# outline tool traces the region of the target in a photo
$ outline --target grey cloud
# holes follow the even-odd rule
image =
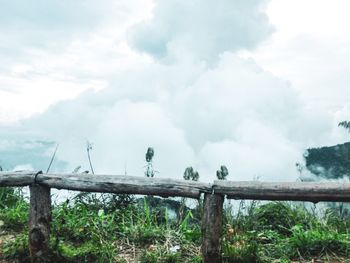
[[[131,45],[142,52],[146,52],[158,58],[165,57],[175,49],[182,48],[188,49],[201,59],[211,60],[216,58],[217,55],[225,51],[233,51],[241,49],[249,49],[254,47],[269,36],[272,31],[272,27],[269,23],[266,15],[263,11],[263,7],[266,1],[256,0],[234,0],[215,1],[209,0],[204,1],[200,0],[180,1],[182,0],[157,0],[154,15],[152,19],[135,26],[129,33],[129,41]]]
[[[78,26],[78,25],[86,27],[92,26],[96,22],[97,18],[92,10],[89,10],[83,1],[55,1],[57,0],[49,1],[15,1],[2,1],[0,14],[0,22],[2,26],[12,26],[16,28],[25,28],[30,26],[34,26],[40,28],[44,28],[53,30],[61,28],[66,28],[68,25],[74,28]]]
[[[26,1],[14,0],[12,1],[0,1],[0,57],[2,61],[12,63],[15,61],[21,61],[21,63],[29,63],[40,55],[47,53],[56,54],[61,52],[71,45],[74,40],[85,40],[94,35],[101,29],[114,24],[123,25],[128,22],[133,13],[132,6],[136,4],[136,0],[124,1],[100,0],[97,5],[95,0],[76,0],[72,1],[66,0],[54,0],[50,1],[38,0],[30,0]]]
[[[1,47],[16,48],[23,47],[28,48],[33,47],[40,48],[47,47],[47,45],[53,46],[62,43],[66,43],[65,41],[72,38],[74,33],[93,29],[100,22],[99,13],[93,10],[91,4],[89,7],[89,2],[81,1],[35,1],[37,0],[21,1],[16,0],[12,1],[2,1],[1,6],[0,13]]]
[[[4,168],[2,169],[11,170],[17,167],[24,166],[24,167],[28,166],[36,170],[44,170],[48,167],[55,143],[48,141],[40,141],[36,140],[32,141],[23,141],[18,138],[12,138],[5,140],[0,140],[0,165]],[[56,171],[58,167],[60,167],[63,171],[67,163],[60,161],[56,160],[55,163]]]
[[[208,68],[196,63],[179,63],[172,65],[157,63],[148,66],[146,70],[132,70],[128,73],[116,76],[112,86],[96,93],[88,91],[77,99],[60,103],[52,107],[45,113],[22,123],[16,130],[22,130],[22,136],[61,142],[60,150],[57,156],[68,163],[68,169],[74,169],[78,164],[88,168],[84,147],[87,139],[95,143],[92,154],[97,171],[109,173],[123,173],[126,165],[128,174],[143,175],[145,149],[150,146],[156,148],[155,166],[160,172],[159,176],[180,178],[186,166],[194,166],[200,172],[202,180],[213,179],[217,168],[223,164],[228,166],[237,179],[251,179],[255,176],[271,180],[282,180],[285,175],[290,181],[296,177],[295,162],[299,161],[308,143],[320,134],[330,135],[329,121],[325,120],[318,122],[314,120],[322,120],[321,116],[308,114],[302,102],[288,83],[261,69],[254,61],[242,59],[231,53],[224,53],[215,67]],[[313,128],[315,122],[319,124]]]

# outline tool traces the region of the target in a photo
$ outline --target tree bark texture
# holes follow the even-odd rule
[[[205,194],[204,201],[204,208],[202,220],[202,249],[203,263],[222,263],[221,246],[222,220],[223,214],[223,206],[224,196],[215,194]]]
[[[30,186],[30,201],[29,224],[29,246],[31,261],[34,262],[48,262],[48,252],[50,233],[51,211],[51,203],[50,188],[35,184]]]
[[[232,199],[268,200],[279,200],[302,201],[318,202],[322,201],[341,202],[350,202],[350,183],[330,182],[271,182],[249,181],[241,181],[237,182],[229,181],[215,181],[213,187],[214,192],[217,194],[227,195],[227,198]]]

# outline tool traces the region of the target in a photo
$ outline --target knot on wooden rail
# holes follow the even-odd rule
[[[38,175],[43,174],[43,173],[41,170],[37,172],[34,177],[34,184],[37,184],[37,179]]]

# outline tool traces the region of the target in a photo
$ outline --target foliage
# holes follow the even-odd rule
[[[223,246],[223,261],[229,263],[234,262],[249,263],[258,262],[260,261],[258,253],[258,244],[254,239],[249,237],[249,235],[245,235],[241,236],[237,236],[228,242],[225,242]]]
[[[239,210],[236,217],[231,215],[232,207],[226,206],[224,210],[230,214],[224,216],[225,222],[223,244],[224,262],[288,262],[299,259],[308,259],[316,257],[322,258],[331,255],[338,255],[346,258],[350,257],[350,236],[349,232],[350,218],[345,219],[341,219],[338,214],[329,209],[321,218],[311,211],[307,210],[302,204],[296,205],[292,205],[286,202],[270,202],[260,205],[255,202],[251,202],[247,204],[243,200],[239,206]]]
[[[150,146],[147,150],[146,155],[146,162],[151,162],[153,158],[154,154],[154,149],[151,147]]]
[[[257,223],[255,224],[254,229],[258,231],[263,230],[271,230],[276,232],[282,235],[288,236],[292,233],[292,229],[295,225],[300,224],[304,226],[308,226],[312,222],[312,218],[310,218],[310,214],[304,209],[300,208],[294,208],[286,202],[272,202],[259,206],[254,212],[254,219]]]
[[[156,172],[153,167],[153,164],[154,150],[152,147],[148,147],[145,157],[147,163],[146,165],[146,169],[145,173],[146,177],[154,177],[154,176]]]
[[[17,203],[23,200],[23,196],[20,188],[1,187],[0,190],[0,209],[4,209],[10,207],[16,206]]]
[[[336,179],[346,177],[350,178],[350,143],[339,144],[334,146],[317,148],[312,148],[308,149],[304,155],[306,167],[309,171],[317,176],[319,176],[331,179]],[[337,125],[344,128],[350,132],[350,121],[342,121]]]
[[[199,173],[198,172],[194,170],[192,166],[186,168],[183,176],[184,180],[187,180],[198,181],[199,177]]]
[[[226,166],[225,165],[221,165],[220,170],[219,169],[216,173],[216,177],[217,175],[218,180],[226,180],[227,176],[228,176],[229,172]]]
[[[196,209],[185,209],[181,219],[170,217],[169,204],[178,209],[182,204],[178,201],[149,197],[127,200],[123,197],[111,196],[103,198],[99,195],[81,195],[68,201],[53,206],[50,251],[50,262],[162,262],[166,263],[175,262],[201,262],[200,247],[200,213],[196,213]],[[321,218],[298,202],[297,205],[285,202],[273,202],[259,203],[255,201],[242,201],[234,204],[230,202],[225,203],[222,248],[224,262],[284,262],[308,260],[335,255],[345,258],[350,258],[350,218],[345,217],[341,218],[334,209],[328,209]],[[5,190],[15,195],[15,203],[12,198],[2,200],[0,211],[1,231],[6,231],[10,237],[0,247],[0,253],[12,262],[20,259],[24,262],[28,261],[28,242],[26,222],[28,217],[28,204],[19,191]],[[120,202],[114,205],[115,200]]]
[[[350,252],[347,250],[350,245],[350,238],[348,234],[341,234],[336,232],[321,228],[317,229],[305,229],[302,225],[297,225],[292,228],[293,234],[290,239],[290,244],[294,251],[298,251],[299,254],[305,257],[316,256],[321,256],[322,254],[331,253],[336,251],[337,255],[341,255],[350,256]],[[297,256],[296,252],[293,256]]]
[[[17,258],[24,259],[28,257],[28,238],[27,234],[24,232],[16,236],[16,238],[10,242],[6,243],[5,244],[2,252],[6,255],[7,258]]]
[[[346,129],[350,132],[350,121],[341,121],[343,122],[339,122],[338,125],[340,127],[342,127]]]
[[[27,223],[28,217],[29,206],[27,201],[23,197],[21,189],[15,188],[0,188],[0,219],[2,222],[2,228],[8,230],[20,231],[24,229]]]
[[[155,248],[155,249],[151,251],[149,250],[144,250],[141,255],[140,258],[140,262],[143,263],[172,263],[181,262],[180,259],[180,254],[176,252],[175,253],[164,251],[163,249]]]

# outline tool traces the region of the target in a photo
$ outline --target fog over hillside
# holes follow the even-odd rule
[[[21,23],[14,22],[16,15],[24,12],[18,0],[7,5],[8,14],[0,19],[0,28],[3,33],[11,31],[6,42],[0,40],[0,58],[9,63],[0,67],[0,94],[2,102],[0,106],[0,165],[13,169],[17,166],[21,168],[46,169],[57,142],[59,147],[52,170],[70,172],[80,164],[85,171],[89,169],[86,151],[86,141],[94,143],[91,155],[96,173],[143,175],[147,147],[151,146],[155,149],[154,166],[161,177],[181,178],[186,167],[192,166],[199,171],[202,181],[214,179],[216,170],[223,164],[230,170],[230,180],[249,180],[253,179],[294,181],[299,175],[295,167],[295,162],[302,162],[305,149],[345,142],[350,137],[347,132],[337,127],[339,121],[349,119],[350,105],[337,97],[313,99],[312,92],[305,92],[284,74],[274,73],[272,64],[267,65],[266,54],[269,45],[273,46],[281,30],[272,21],[271,9],[275,1],[198,1],[163,0],[149,1],[103,1],[97,10],[93,1],[75,1],[73,6],[61,6],[57,0],[46,4],[48,12],[40,19],[35,18],[38,12],[34,5],[21,19]],[[22,35],[16,29],[19,24],[29,35]],[[82,8],[77,20],[71,10]],[[343,56],[350,56],[350,50],[343,49]],[[317,89],[310,84],[310,88],[318,97]],[[296,53],[299,47],[289,46]],[[309,60],[318,54],[310,53]],[[59,23],[65,17],[64,24]],[[338,76],[330,74],[329,78]]]

